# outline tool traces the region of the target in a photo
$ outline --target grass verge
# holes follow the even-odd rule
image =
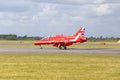
[[[68,46],[68,48],[120,48],[120,44],[116,42],[106,42],[105,41],[106,45],[100,45],[100,42],[85,42],[85,43],[70,45],[72,46]],[[39,46],[35,46],[33,43],[35,42],[33,41],[6,41],[2,40],[4,41],[0,41],[0,48],[39,48]],[[51,45],[42,45],[43,48],[56,48]]]
[[[29,53],[23,54],[19,54],[15,53],[13,54],[0,54],[0,80],[120,80],[120,55],[110,55],[86,54],[27,54]]]

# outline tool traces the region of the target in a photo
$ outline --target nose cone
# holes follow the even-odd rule
[[[38,43],[36,42],[34,42],[34,45],[38,45]]]
[[[40,42],[38,41],[33,43],[35,44],[33,45],[40,45]]]

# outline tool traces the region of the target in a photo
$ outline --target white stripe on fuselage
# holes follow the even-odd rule
[[[85,29],[84,26],[81,30],[82,31],[86,30]]]
[[[76,39],[70,40],[72,42],[77,41],[77,40],[81,35],[83,33],[79,33],[75,38]]]
[[[69,41],[73,42],[78,40],[77,39],[84,33],[85,28],[84,27],[80,30],[82,31],[75,37],[75,39]]]

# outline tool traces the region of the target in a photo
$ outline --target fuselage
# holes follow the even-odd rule
[[[84,35],[84,32],[85,28],[83,27],[81,28],[72,36],[56,35],[52,37],[50,37],[44,38],[34,43],[36,45],[41,45],[52,44],[54,46],[59,48],[60,49],[63,47],[65,50],[67,45],[68,46],[69,46],[73,44],[74,43],[82,43],[87,41],[87,39]]]
[[[87,41],[87,39],[84,35],[79,37],[77,40],[75,40],[76,36],[68,36],[60,35],[56,35],[56,36],[45,38],[42,39],[34,43],[36,45],[41,45],[52,44],[54,44],[52,45],[57,47],[59,42],[60,44],[61,42],[61,46],[69,46],[73,44],[74,43],[82,43]],[[63,44],[62,45],[62,43],[63,43]]]

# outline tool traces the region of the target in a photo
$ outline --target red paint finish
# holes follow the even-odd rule
[[[62,46],[65,50],[67,47],[65,46],[69,46],[73,44],[74,43],[82,43],[87,41],[87,39],[84,35],[85,28],[83,27],[81,28],[72,36],[56,35],[52,37],[46,38],[44,38],[40,40],[35,42],[34,45],[41,45],[52,44],[54,46],[60,48],[58,49],[62,49]]]

